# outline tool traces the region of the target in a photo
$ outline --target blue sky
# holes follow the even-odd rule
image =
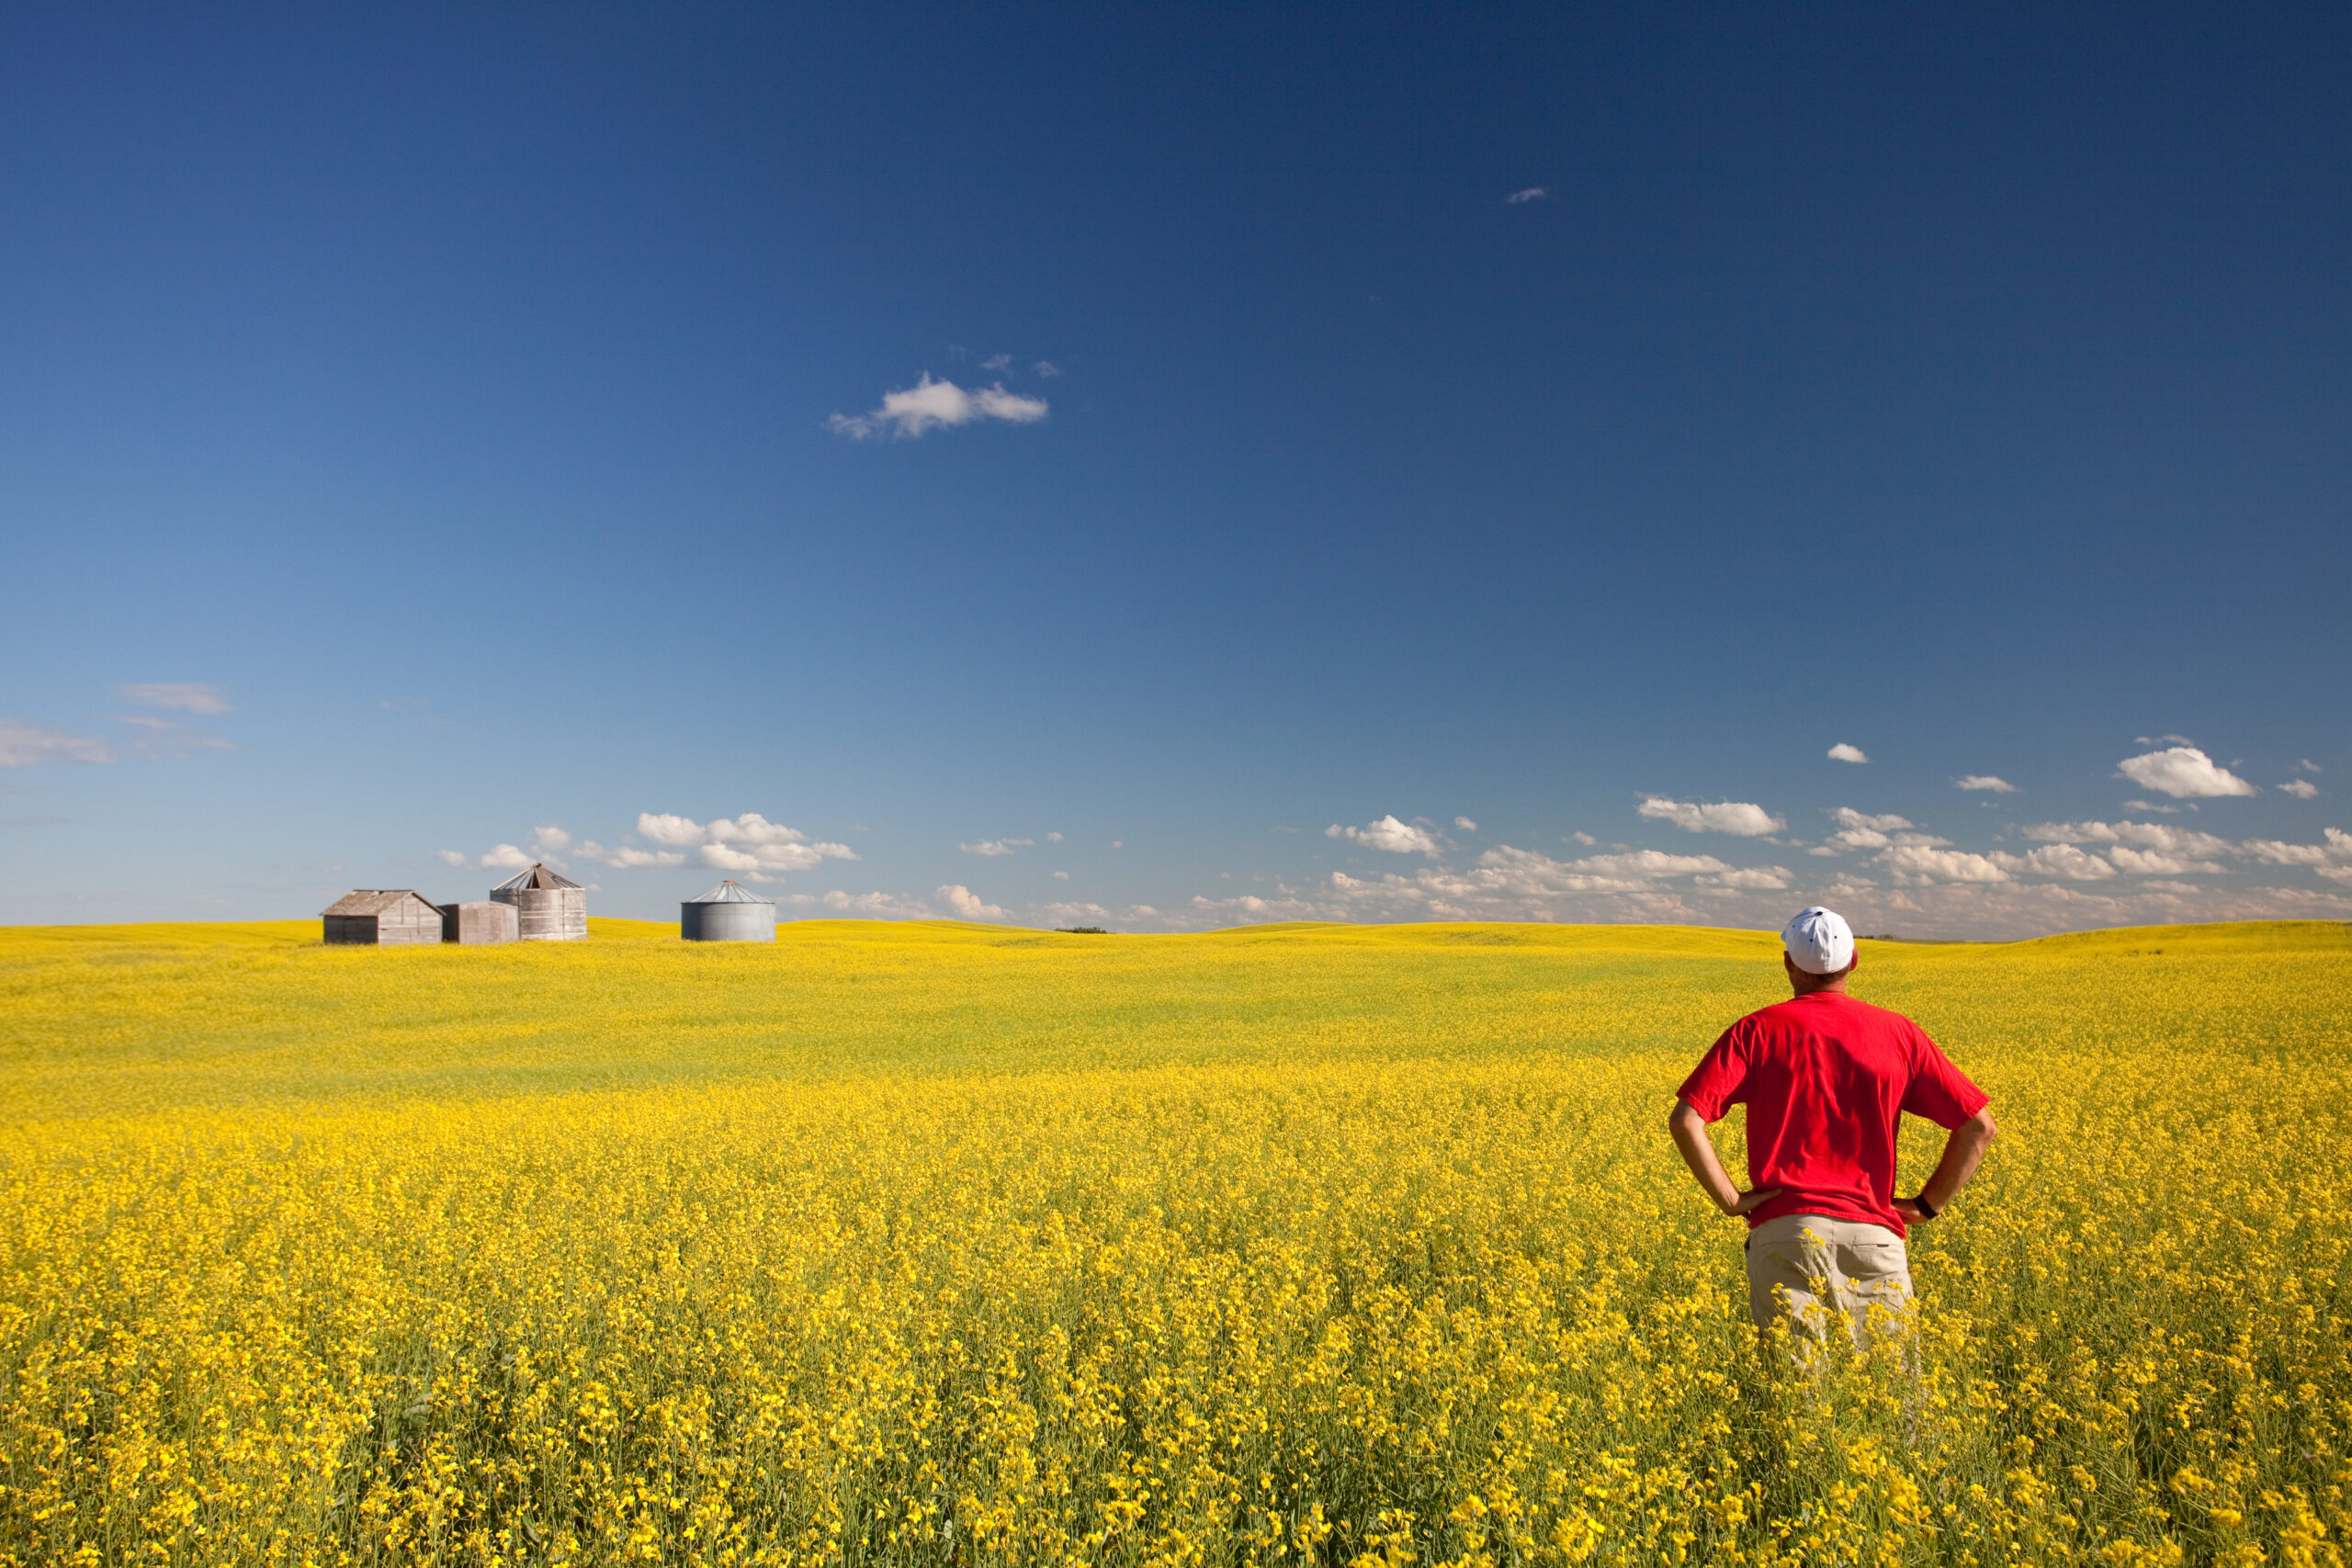
[[[760,877],[790,914],[923,914],[1167,930],[1282,918],[1673,919],[1766,926],[1822,897],[1870,930],[1984,936],[2153,919],[2352,915],[2347,594],[2352,456],[2352,17],[2339,7],[1262,8],[10,6],[0,46],[0,920],[306,917],[352,885],[475,897],[534,845],[595,886],[594,910],[660,918],[721,874]]]

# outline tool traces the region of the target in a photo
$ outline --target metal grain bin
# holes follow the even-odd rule
[[[511,904],[486,900],[440,905],[443,919],[442,938],[443,942],[468,944],[503,943],[519,940],[519,911]]]
[[[681,937],[687,941],[727,942],[774,942],[777,909],[774,901],[749,891],[729,879],[692,899],[681,903]]]
[[[514,906],[517,913],[519,941],[574,941],[586,939],[585,893],[580,885],[536,863],[533,866],[491,890],[492,900]]]

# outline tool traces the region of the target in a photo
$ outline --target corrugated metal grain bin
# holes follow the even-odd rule
[[[587,935],[584,890],[581,886],[538,863],[491,890],[492,900],[514,907],[517,913],[519,941],[583,941]]]
[[[518,911],[513,905],[489,900],[447,904],[439,907],[443,917],[442,941],[464,944],[490,944],[514,942],[519,939]]]
[[[681,937],[687,941],[723,942],[774,942],[777,911],[775,903],[728,880],[681,905]]]
[[[395,944],[436,943],[442,940],[442,917],[440,909],[413,890],[354,890],[322,912],[324,942],[334,944]]]

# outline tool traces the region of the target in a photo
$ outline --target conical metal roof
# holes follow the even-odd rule
[[[535,889],[580,888],[580,885],[545,867],[543,863],[536,863],[529,868],[494,887],[492,891],[516,891]]]
[[[745,888],[729,879],[684,902],[695,904],[715,903],[742,903],[773,904],[775,900],[763,897]]]

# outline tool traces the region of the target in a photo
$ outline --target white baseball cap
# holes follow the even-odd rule
[[[1844,917],[1824,907],[1814,906],[1800,911],[1785,927],[1782,939],[1789,957],[1797,967],[1814,975],[1834,975],[1846,969],[1855,957],[1855,937]]]

